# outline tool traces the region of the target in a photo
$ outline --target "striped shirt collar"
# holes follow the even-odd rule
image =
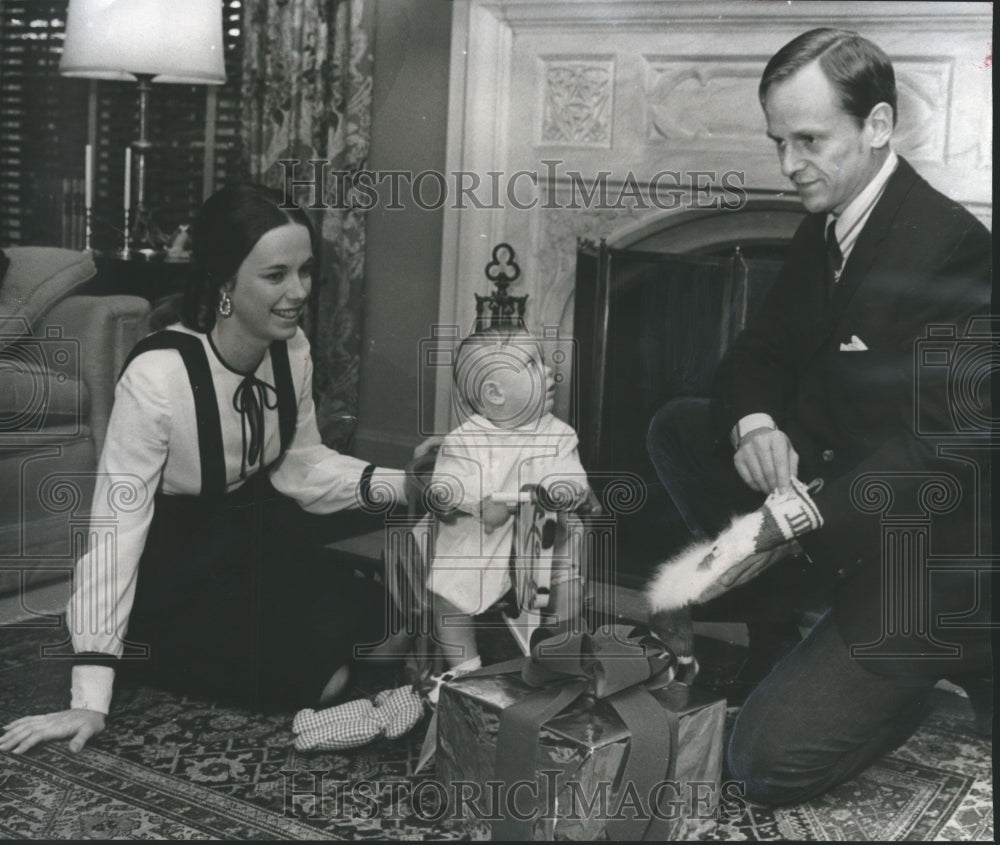
[[[888,157],[870,183],[852,200],[839,217],[832,214],[827,214],[827,227],[831,220],[836,220],[836,236],[843,257],[842,268],[846,263],[848,258],[875,205],[884,193],[888,181],[898,164],[898,157],[894,151],[890,149]]]

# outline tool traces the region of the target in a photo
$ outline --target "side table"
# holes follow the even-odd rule
[[[97,296],[123,294],[144,297],[154,305],[173,294],[182,293],[193,268],[191,262],[167,262],[163,260],[124,260],[113,256],[99,255],[94,258],[98,273],[75,292],[79,294]]]

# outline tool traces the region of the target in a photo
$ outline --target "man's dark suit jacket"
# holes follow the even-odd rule
[[[719,367],[713,398],[713,419],[721,440],[746,413],[767,412],[790,438],[800,457],[800,479],[823,478],[824,486],[815,497],[826,525],[801,541],[811,559],[837,583],[833,614],[847,643],[858,645],[880,640],[884,622],[883,554],[888,559],[896,549],[883,549],[882,514],[863,511],[877,505],[879,490],[858,478],[868,472],[887,479],[895,501],[889,514],[922,513],[934,489],[919,490],[932,476],[952,475],[958,502],[949,513],[932,518],[929,553],[941,564],[943,555],[970,556],[976,553],[976,536],[988,533],[990,487],[984,478],[985,507],[977,505],[976,476],[970,463],[939,456],[938,447],[954,441],[956,402],[988,403],[989,380],[957,397],[948,388],[958,383],[939,352],[925,360],[919,349],[930,325],[954,326],[959,339],[935,343],[935,349],[961,347],[962,355],[980,356],[990,343],[961,341],[972,317],[988,315],[991,290],[991,240],[987,229],[966,210],[931,187],[902,158],[853,248],[829,302],[824,236],[825,214],[808,215],[793,237],[787,260],[758,312]],[[989,664],[989,635],[981,625],[989,619],[988,578],[978,578],[953,558],[948,572],[934,574],[930,582],[931,607],[913,617],[933,620],[930,636],[961,647],[961,660],[943,656],[940,649],[904,630],[905,649],[896,640],[882,647],[892,658],[865,662],[879,672],[946,674]],[[940,627],[937,614],[970,611],[972,627]],[[840,351],[855,335],[868,351]],[[913,650],[923,658],[899,659],[898,654]],[[983,442],[982,428],[970,438]]]

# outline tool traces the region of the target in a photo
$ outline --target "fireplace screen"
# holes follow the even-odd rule
[[[678,396],[709,396],[714,372],[723,353],[752,316],[782,264],[783,246],[752,246],[751,251],[728,247],[723,254],[678,254],[609,248],[604,243],[580,242],[577,253],[574,331],[577,352],[574,402],[583,464],[599,479],[615,473],[632,473],[645,480],[649,493],[645,514],[634,515],[629,526],[621,525],[620,540],[625,541],[651,529],[660,536],[673,517],[676,538],[662,537],[660,546],[645,553],[619,555],[619,572],[642,574],[650,558],[690,539],[666,500],[646,451],[646,434],[651,418],[664,403]]]
[[[675,396],[708,396],[715,370],[723,353],[754,312],[781,266],[781,255],[773,248],[748,256],[738,247],[724,255],[669,254],[615,249],[583,241],[578,249],[574,332],[578,347],[577,402],[581,445],[588,468],[605,471],[631,471],[647,477],[652,470],[645,458],[645,431],[655,411]]]

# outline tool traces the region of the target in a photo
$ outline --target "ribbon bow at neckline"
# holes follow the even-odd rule
[[[253,373],[244,376],[233,396],[233,408],[241,414],[242,449],[241,478],[246,478],[248,468],[263,462],[265,423],[264,409],[276,409],[278,405],[277,392],[273,386],[259,379]]]

